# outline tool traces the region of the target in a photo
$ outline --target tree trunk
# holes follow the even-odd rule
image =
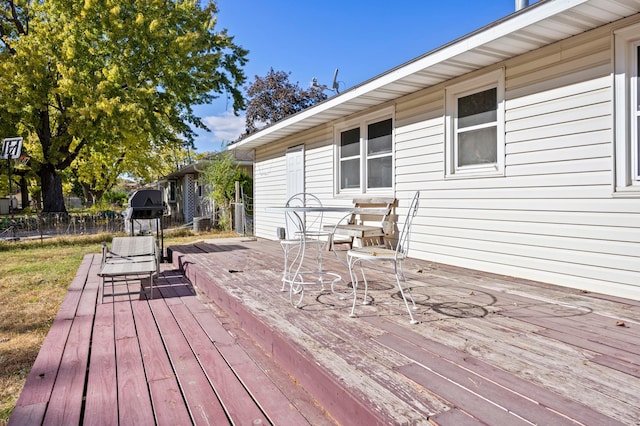
[[[43,200],[43,212],[48,213],[66,213],[67,211],[64,202],[62,187],[62,181],[61,177],[57,172],[53,166],[44,164],[39,171],[41,183]]]
[[[26,178],[24,174],[21,174],[20,177],[21,199],[22,208],[24,209],[30,207],[28,188],[28,184]]]
[[[102,199],[105,192],[104,190],[95,190],[95,188],[92,192],[95,202],[100,202]]]
[[[87,184],[81,182],[80,184],[83,192],[83,195],[85,199],[85,206],[89,207],[94,205],[95,200],[93,194],[91,190]]]

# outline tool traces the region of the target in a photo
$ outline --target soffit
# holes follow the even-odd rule
[[[250,150],[283,138],[350,115],[471,72],[624,18],[640,12],[640,0],[543,0],[470,34],[443,46],[350,89],[323,102],[267,127],[235,144],[230,145],[229,149]]]

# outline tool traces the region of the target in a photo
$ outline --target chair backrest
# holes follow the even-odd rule
[[[352,215],[349,223],[353,224],[375,226],[379,226],[385,235],[392,234],[393,222],[389,221],[389,217],[397,202],[396,198],[380,197],[371,197],[369,198],[354,198],[353,201],[355,209]],[[357,209],[367,209],[360,211]]]
[[[114,237],[112,240],[112,246],[110,252],[116,256],[128,257],[150,255],[155,255],[157,250],[157,245],[155,237],[151,236],[136,236],[134,237]]]
[[[419,205],[420,191],[416,191],[413,197],[407,213],[407,215],[403,225],[402,230],[399,236],[396,248],[396,253],[401,253],[408,257],[409,252],[409,248],[411,237],[411,231],[413,220],[416,215]]]
[[[293,239],[298,237],[305,232],[318,232],[322,231],[323,212],[305,212],[285,211],[286,239]],[[289,198],[286,204],[287,207],[322,207],[322,204],[318,197],[309,193],[298,193]]]

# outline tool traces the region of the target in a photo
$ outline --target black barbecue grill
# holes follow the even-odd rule
[[[161,190],[149,189],[135,191],[129,199],[128,206],[126,210],[126,220],[130,221],[131,236],[134,236],[134,221],[139,220],[156,220],[158,238],[161,242],[161,253],[164,253],[163,235],[162,220],[162,216],[166,214],[166,204],[163,200],[163,195]]]

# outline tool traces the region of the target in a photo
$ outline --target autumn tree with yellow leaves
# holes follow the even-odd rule
[[[193,110],[194,105],[207,103],[224,93],[232,96],[234,111],[244,108],[241,88],[245,78],[243,69],[248,52],[236,44],[226,30],[215,30],[217,5],[193,0],[79,0],[0,0],[0,137],[19,136],[24,137],[24,148],[31,157],[30,165],[40,179],[44,212],[66,212],[62,192],[62,172],[67,170],[97,181],[123,172],[156,174],[167,162],[166,153],[193,142],[195,128],[207,128]]]

